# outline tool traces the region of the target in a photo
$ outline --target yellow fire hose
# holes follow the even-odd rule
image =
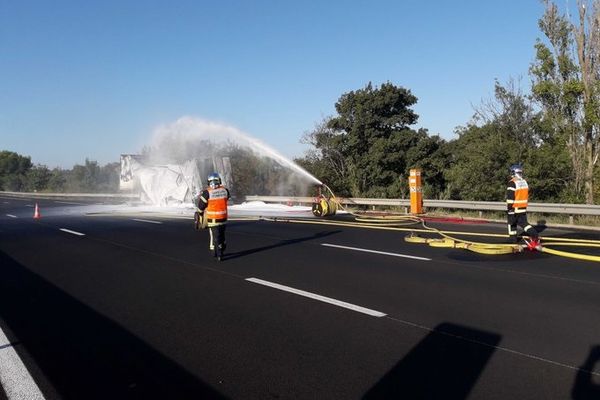
[[[424,243],[434,247],[465,249],[481,254],[494,255],[519,253],[523,251],[528,245],[485,243],[459,239],[454,236],[460,235],[484,237],[496,237],[507,238],[507,235],[472,232],[443,231],[427,226],[424,219],[418,216],[406,215],[391,215],[381,216],[355,213],[347,210],[337,199],[329,186],[323,185],[331,195],[330,199],[322,207],[332,211],[328,215],[334,215],[338,208],[354,216],[355,222],[328,221],[324,224],[351,226],[375,229],[406,231],[411,232],[404,240],[410,243]],[[533,248],[538,251],[563,257],[581,260],[600,262],[599,256],[556,250],[550,247],[560,246],[583,247],[600,247],[600,240],[595,240],[560,238],[553,238],[549,237],[544,239],[544,243],[538,245]],[[415,234],[416,231],[439,234],[442,238],[424,238]],[[400,226],[421,224],[424,229],[404,228]],[[524,236],[524,240],[531,240],[531,237]]]

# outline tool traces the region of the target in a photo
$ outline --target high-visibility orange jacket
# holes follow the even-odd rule
[[[507,189],[507,208],[509,212],[520,213],[526,212],[527,207],[528,203],[528,184],[523,178],[513,177],[509,182]]]
[[[227,204],[230,197],[229,190],[222,186],[219,186],[215,188],[209,188],[203,191],[199,199],[198,206],[201,210],[204,210],[205,218],[207,218],[209,227],[210,226],[227,222]]]

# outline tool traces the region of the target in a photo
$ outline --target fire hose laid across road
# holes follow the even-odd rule
[[[428,226],[426,222],[428,218],[426,214],[422,215],[376,215],[352,212],[348,210],[338,201],[329,187],[322,185],[332,195],[328,198],[321,196],[313,205],[313,212],[316,216],[323,217],[335,214],[339,208],[354,216],[354,222],[350,221],[318,220],[320,221],[308,220],[272,218],[261,218],[269,220],[299,223],[336,225],[410,232],[404,239],[410,243],[423,243],[434,247],[463,249],[486,255],[496,255],[518,253],[522,252],[526,249],[532,251],[538,251],[558,256],[588,261],[600,262],[600,256],[558,250],[551,248],[560,246],[596,248],[600,248],[600,240],[592,240],[546,237],[543,243],[527,236],[522,236],[526,244],[488,243],[460,239],[455,236],[467,236],[507,238],[509,235],[474,232],[444,231]],[[441,238],[428,238],[419,236],[418,233],[437,234]],[[409,228],[403,226],[420,224],[423,228]]]

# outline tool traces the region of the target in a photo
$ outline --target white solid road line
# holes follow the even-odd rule
[[[5,215],[11,218],[19,218],[16,216],[11,214],[7,214]]]
[[[362,252],[371,253],[390,256],[406,258],[419,260],[426,261],[431,261],[430,258],[421,257],[396,253],[386,252],[367,249],[353,247],[323,243],[322,246],[337,248]]]
[[[85,236],[85,234],[78,232],[63,228],[60,228],[60,232],[61,231],[72,234],[79,236]]]
[[[34,399],[32,400],[44,399],[44,396],[14,349],[12,345],[0,327],[0,383],[9,400],[15,400]]]
[[[334,305],[372,316],[377,317],[383,317],[387,315],[381,312],[359,306],[349,303],[326,297],[301,290],[290,287],[267,281],[256,278],[246,278],[247,281],[277,289],[302,296]]]
[[[136,218],[132,219],[132,220],[140,222],[150,223],[157,224],[162,224],[162,222],[158,221],[149,220],[141,219],[135,219]]]

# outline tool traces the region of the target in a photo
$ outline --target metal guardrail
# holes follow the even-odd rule
[[[584,215],[590,215],[595,216],[600,215],[600,205],[572,204],[540,203],[529,203],[528,210],[530,212],[553,214]],[[423,202],[425,207],[431,208],[460,209],[482,211],[506,211],[506,203],[502,202],[467,201],[445,200],[426,200]],[[396,206],[397,207],[409,207],[411,202],[407,199],[381,199],[359,198],[338,198],[339,202],[344,205]],[[313,203],[313,197],[260,196],[246,196],[246,201],[258,201],[282,203]]]
[[[600,205],[572,204],[544,203],[529,203],[528,211],[533,212],[549,214],[586,215],[596,216],[600,215]],[[66,198],[99,199],[104,198],[128,200],[134,200],[139,199],[139,195],[134,194],[112,193],[103,194],[99,193],[48,193],[14,192],[0,191],[0,195],[16,197],[39,198]],[[506,211],[506,204],[502,202],[467,201],[445,200],[430,200],[424,199],[424,206],[429,208],[460,209],[482,211]],[[385,206],[409,207],[411,202],[407,199],[385,199],[363,198],[337,198],[342,205]],[[298,203],[309,204],[314,201],[314,197],[267,196],[245,195],[245,201],[261,201],[275,203]]]
[[[135,194],[109,193],[60,193],[26,192],[18,192],[0,191],[0,195],[5,195],[5,196],[21,198],[58,199],[115,199],[132,200],[139,199],[140,196]]]

